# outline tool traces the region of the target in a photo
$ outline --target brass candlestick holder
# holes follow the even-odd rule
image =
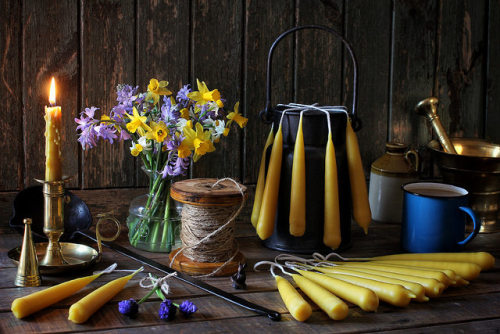
[[[44,208],[44,226],[43,230],[49,240],[45,255],[40,264],[44,266],[57,266],[66,265],[69,263],[64,259],[61,246],[59,240],[64,232],[64,183],[68,181],[71,177],[63,177],[63,179],[59,181],[44,181],[36,179],[39,182],[43,184]]]

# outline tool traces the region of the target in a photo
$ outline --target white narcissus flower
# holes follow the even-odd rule
[[[152,146],[151,141],[150,141],[145,137],[147,136],[143,136],[138,139],[138,144],[141,145],[143,150],[148,151],[152,149]]]

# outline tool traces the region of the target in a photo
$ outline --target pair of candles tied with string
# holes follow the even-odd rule
[[[415,254],[396,254],[371,258],[345,258],[335,253],[324,256],[315,252],[312,260],[285,254],[278,255],[274,262],[262,261],[255,264],[254,270],[264,265],[270,265],[270,271],[276,281],[278,290],[287,309],[297,321],[306,321],[312,313],[311,306],[287,279],[275,273],[275,269],[280,269],[284,275],[290,276],[300,290],[332,319],[341,320],[347,317],[349,309],[345,301],[352,303],[367,312],[373,312],[377,310],[380,301],[398,307],[405,307],[413,300],[419,302],[427,302],[431,298],[439,296],[448,286],[464,286],[477,277],[482,270],[494,268],[495,258],[487,252],[474,252],[470,253],[437,253]],[[342,261],[330,261],[333,256]]]
[[[283,118],[287,112],[300,111],[300,117],[296,137],[293,156],[290,202],[289,223],[289,231],[292,236],[299,237],[304,235],[306,227],[306,159],[302,126],[304,113],[315,111],[325,112],[328,125],[328,137],[325,150],[324,201],[324,214],[323,243],[327,246],[334,249],[338,248],[341,243],[340,215],[337,167],[330,116],[331,112],[345,112],[347,117],[346,134],[346,149],[354,220],[361,226],[366,234],[371,220],[371,213],[369,205],[366,185],[357,138],[352,128],[350,119],[345,107],[329,106],[305,105],[292,103],[287,105],[277,105],[280,107],[284,107],[276,134],[272,126],[266,141],[261,159],[253,209],[251,219],[259,237],[264,240],[270,237],[273,233],[278,202],[282,160],[283,142],[282,126]],[[272,146],[266,174],[266,151]]]

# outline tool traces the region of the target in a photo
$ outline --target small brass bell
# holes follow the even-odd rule
[[[31,227],[32,220],[29,217],[23,220],[25,228],[22,246],[17,273],[15,281],[15,286],[25,287],[29,287],[40,286],[41,282],[38,265],[38,261],[34,243],[32,238]]]

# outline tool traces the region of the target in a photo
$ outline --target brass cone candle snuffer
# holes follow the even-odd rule
[[[25,223],[25,228],[22,247],[19,259],[19,264],[15,280],[15,285],[22,287],[31,287],[40,286],[41,282],[38,265],[38,261],[36,253],[35,246],[33,242],[31,230],[31,226],[32,220],[29,218],[27,218],[23,220],[24,225]]]

